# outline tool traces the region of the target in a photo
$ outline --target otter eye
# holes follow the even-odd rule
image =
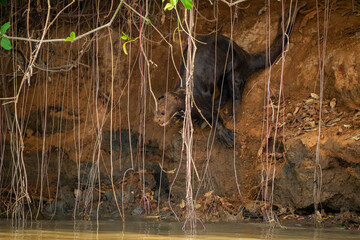
[[[165,115],[165,114],[164,110],[162,113],[161,111],[161,115]]]

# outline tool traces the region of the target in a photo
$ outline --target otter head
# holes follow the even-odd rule
[[[154,121],[158,123],[160,126],[164,126],[168,124],[174,116],[178,114],[181,110],[184,110],[184,98],[185,96],[182,90],[174,92],[170,92],[164,96],[164,95],[158,98],[158,108],[156,112],[154,112]],[[165,107],[166,104],[166,109]]]

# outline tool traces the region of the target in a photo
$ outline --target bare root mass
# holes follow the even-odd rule
[[[160,219],[184,221],[184,228],[193,230],[206,221],[250,219],[272,223],[306,219],[321,224],[339,222],[350,228],[359,226],[360,207],[359,157],[360,151],[360,77],[360,40],[359,1],[308,1],[264,1],[178,1],[176,7],[170,7],[175,1],[146,0],[116,1],[18,1],[6,1],[6,6],[1,6],[0,97],[0,216],[20,220],[71,217],[75,219],[99,219],[103,217],[115,217],[125,221],[129,215],[155,216]],[[216,40],[213,47],[204,47],[205,39],[221,35],[230,47],[223,50]],[[246,61],[240,62],[254,67],[233,67],[241,52]],[[201,53],[204,49],[225,55],[218,61],[213,61],[212,54]],[[207,58],[196,63],[197,50]],[[206,101],[199,102],[198,89],[203,91]],[[204,86],[198,82],[202,75],[209,84]],[[185,9],[183,2],[194,4],[191,9]],[[293,14],[296,6],[300,10]]]

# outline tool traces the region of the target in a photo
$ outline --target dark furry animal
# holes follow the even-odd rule
[[[197,48],[194,64],[194,68],[193,79],[194,83],[193,90],[193,97],[197,107],[192,109],[192,117],[200,119],[203,117],[211,124],[216,127],[216,135],[220,142],[229,147],[233,145],[234,137],[234,132],[224,126],[223,119],[218,114],[218,106],[222,107],[228,99],[232,99],[235,93],[235,103],[240,105],[242,94],[246,81],[251,74],[260,69],[264,69],[268,64],[273,64],[278,57],[282,52],[282,46],[283,38],[280,18],[277,36],[270,47],[270,63],[266,64],[266,51],[253,54],[247,52],[230,39],[220,34],[215,34],[199,37],[196,44]],[[185,89],[186,71],[183,63],[181,64],[180,71],[182,78],[182,87],[178,87],[174,92],[170,92],[165,96],[161,96],[158,100],[158,109],[153,120],[163,126],[169,123],[172,118],[185,108]],[[293,16],[297,15],[297,10],[291,13],[287,12],[289,23],[285,31],[285,44],[287,44],[289,36],[293,27]],[[214,80],[219,90],[221,96],[215,103],[214,108],[212,102],[212,98],[214,91]],[[186,60],[187,49],[184,49],[184,55]],[[305,6],[302,2],[297,8]],[[201,110],[201,115],[197,109]]]

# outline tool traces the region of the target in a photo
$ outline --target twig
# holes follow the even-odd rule
[[[110,27],[120,9],[121,6],[123,2],[123,0],[121,0],[110,21],[107,23],[103,25],[89,31],[74,38],[74,40],[68,42],[73,42],[78,40],[82,38],[100,30],[104,28]],[[64,42],[64,38],[60,39],[46,39],[48,40],[40,39],[41,40],[28,38],[18,37],[9,36],[5,34],[4,35],[4,36],[10,39],[17,40],[42,43],[62,42]],[[50,27],[53,22],[53,20],[49,26]],[[65,7],[66,9],[69,5]],[[74,3],[75,0],[73,0]],[[62,9],[61,13],[63,11]]]
[[[230,7],[240,3],[243,2],[244,2],[248,0],[238,0],[234,2],[230,3],[229,2],[225,0],[220,0],[229,6]]]

